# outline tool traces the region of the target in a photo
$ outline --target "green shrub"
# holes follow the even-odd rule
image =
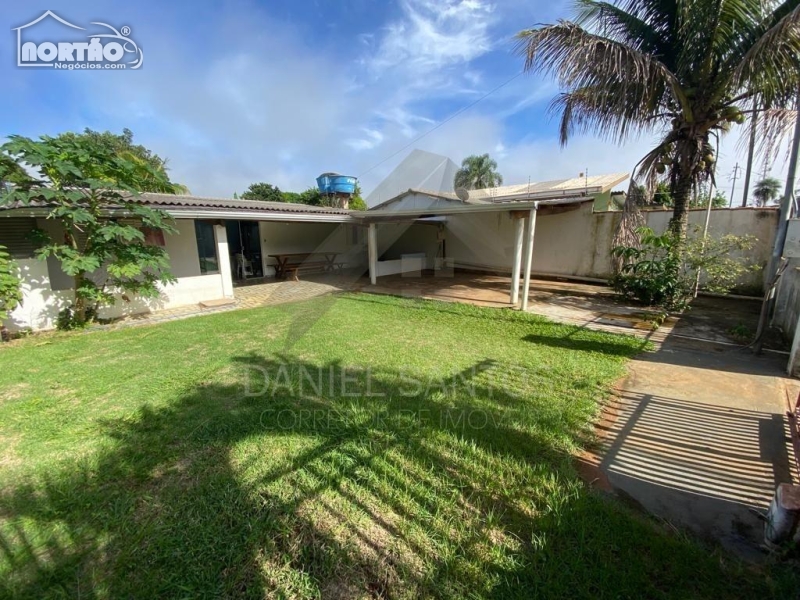
[[[650,228],[644,227],[637,230],[642,246],[622,246],[614,248],[613,253],[624,261],[621,270],[611,281],[612,288],[626,298],[650,306],[659,306],[671,311],[681,310],[686,304],[691,294],[691,282],[685,275],[678,246],[671,231],[658,235]]]
[[[5,247],[0,245],[0,322],[8,318],[9,314],[22,302],[22,296],[16,263],[10,257]]]
[[[637,229],[641,244],[637,246],[622,246],[614,248],[613,254],[622,259],[622,267],[619,273],[609,282],[617,292],[627,299],[651,306],[658,306],[670,311],[678,311],[685,308],[698,281],[698,272],[702,272],[701,289],[716,293],[726,293],[732,289],[743,275],[759,268],[737,253],[751,249],[756,241],[754,237],[729,234],[719,237],[708,236],[704,239],[700,228],[695,228],[681,245],[670,230],[658,236],[649,226]]]

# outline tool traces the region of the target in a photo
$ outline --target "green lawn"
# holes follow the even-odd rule
[[[797,581],[780,568],[753,570],[696,544],[586,489],[575,475],[571,455],[590,435],[589,423],[612,382],[624,373],[625,359],[641,349],[642,341],[563,326],[517,312],[368,295],[346,295],[279,307],[231,312],[155,326],[77,334],[30,337],[0,349],[3,384],[0,397],[0,596],[18,597],[477,598],[784,598],[794,594]]]

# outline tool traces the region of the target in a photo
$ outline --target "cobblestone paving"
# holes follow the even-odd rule
[[[302,301],[334,292],[352,289],[359,287],[349,277],[335,278],[330,277],[321,281],[277,281],[240,287],[234,290],[235,302],[228,305],[205,308],[197,304],[162,310],[131,316],[112,323],[95,325],[90,329],[116,329],[144,325],[148,325],[240,309]]]
[[[338,281],[277,281],[263,284],[240,287],[235,290],[235,295],[238,307],[247,308],[305,300],[326,294],[354,288],[347,283]]]

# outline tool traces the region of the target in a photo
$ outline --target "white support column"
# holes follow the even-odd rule
[[[217,246],[217,255],[219,263],[220,274],[222,279],[223,296],[226,298],[234,298],[232,276],[226,227],[223,225],[215,225],[214,229]]]
[[[521,304],[521,310],[526,312],[528,304],[530,284],[532,265],[533,247],[536,221],[537,205],[529,213],[526,230],[524,255],[525,255],[523,294]]]
[[[523,249],[524,231],[527,226],[527,220],[519,217],[515,217],[514,240],[514,250],[512,270],[512,278],[510,294],[510,303],[515,306],[519,299],[519,290],[521,267]]]
[[[370,223],[368,230],[368,245],[369,271],[370,281],[372,285],[376,285],[377,272],[377,232],[375,223]]]

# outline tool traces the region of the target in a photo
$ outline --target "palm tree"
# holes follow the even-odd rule
[[[766,206],[770,202],[776,199],[779,195],[782,184],[778,179],[770,177],[761,180],[754,186],[753,195],[756,200],[756,205],[760,207]]]
[[[490,158],[489,154],[473,155],[466,158],[462,161],[461,167],[456,173],[454,180],[454,187],[468,189],[482,189],[492,187],[496,187],[502,184],[503,180],[502,176],[497,171],[497,165],[496,161]]]
[[[576,132],[596,132],[619,143],[635,134],[659,132],[661,142],[638,163],[633,176],[652,190],[659,180],[668,182],[674,205],[671,227],[681,240],[686,231],[688,206],[693,188],[713,178],[715,158],[714,147],[720,136],[745,120],[744,106],[790,107],[800,80],[800,0],[616,0],[612,3],[593,0],[579,0],[578,18],[519,32],[519,50],[525,59],[525,70],[553,74],[564,91],[552,104],[561,113],[560,136],[562,145]]]

